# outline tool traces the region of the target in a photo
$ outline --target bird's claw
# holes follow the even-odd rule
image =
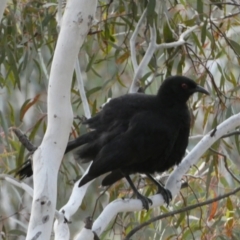
[[[171,192],[167,189],[163,187],[159,189],[158,192],[160,194],[164,197],[163,198],[167,205],[167,207],[172,199],[172,195]]]
[[[143,209],[147,210],[148,212],[149,208],[149,204],[152,205],[153,204],[152,200],[140,194],[136,196],[138,197],[137,198],[140,200],[141,200],[143,207]]]

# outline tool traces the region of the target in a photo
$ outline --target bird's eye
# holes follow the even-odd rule
[[[188,85],[186,83],[182,83],[181,87],[184,89],[188,89]]]

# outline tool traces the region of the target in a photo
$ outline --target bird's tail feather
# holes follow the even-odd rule
[[[124,177],[124,176],[121,172],[120,170],[116,170],[114,171],[113,171],[105,177],[102,181],[102,186],[108,186],[113,184]]]
[[[79,187],[83,186],[84,185],[90,181],[96,178],[95,176],[93,177],[90,175],[85,175],[80,182],[78,186]]]
[[[65,154],[74,149],[95,139],[98,137],[98,133],[97,131],[94,131],[87,133],[71,141],[69,141],[67,147],[65,151]]]

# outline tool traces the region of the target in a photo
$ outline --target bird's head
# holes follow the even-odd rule
[[[166,99],[170,99],[168,98],[171,97],[171,99],[176,99],[176,101],[184,102],[185,104],[191,95],[197,92],[202,93],[209,95],[208,91],[189,78],[182,76],[171,76],[173,77],[169,77],[165,80],[163,82],[159,89],[158,94],[158,95],[161,99],[166,97]]]

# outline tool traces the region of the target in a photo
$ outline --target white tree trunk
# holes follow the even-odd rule
[[[83,43],[91,25],[95,15],[97,2],[96,0],[68,0],[63,18],[60,32],[56,47],[51,69],[48,90],[48,121],[47,130],[41,144],[34,154],[33,161],[33,166],[34,192],[31,216],[27,235],[27,239],[42,239],[46,240],[50,238],[56,205],[57,185],[57,176],[60,164],[66,147],[73,118],[72,108],[70,101],[70,91],[74,66],[80,48]]]

